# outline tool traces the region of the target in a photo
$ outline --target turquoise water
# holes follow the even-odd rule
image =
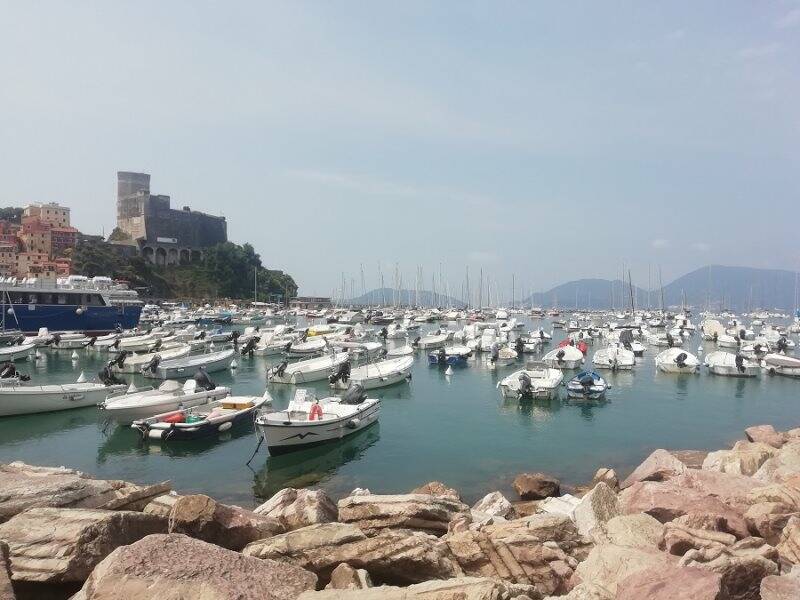
[[[105,426],[101,412],[92,408],[0,419],[0,462],[19,460],[35,464],[72,466],[98,477],[150,483],[170,479],[178,492],[203,492],[228,502],[251,507],[285,486],[321,486],[338,498],[358,486],[377,492],[404,492],[430,480],[439,480],[459,489],[468,501],[499,488],[513,498],[510,485],[515,473],[537,470],[554,474],[568,484],[586,483],[600,466],[612,466],[624,475],[655,448],[719,449],[742,437],[744,427],[765,422],[782,429],[800,426],[800,380],[765,376],[754,380],[716,377],[705,372],[688,377],[656,373],[653,360],[659,349],[651,348],[632,371],[605,375],[611,387],[605,401],[589,403],[561,400],[520,403],[502,399],[495,384],[524,363],[490,370],[487,354],[481,354],[448,378],[440,368],[428,366],[425,353],[418,352],[411,382],[369,392],[383,400],[379,424],[338,443],[272,458],[263,446],[249,467],[245,464],[258,442],[249,425],[205,441],[166,444],[142,443],[134,429]],[[32,374],[35,383],[72,382],[82,370],[93,375],[103,366],[98,356],[81,352],[76,365],[70,358],[71,351],[43,351],[41,360],[17,363],[21,371]],[[263,393],[266,371],[278,359],[244,358],[235,372],[212,374],[213,379],[242,395]],[[294,386],[269,386],[278,408],[283,408],[293,393]],[[697,335],[683,346],[694,354],[700,342]],[[328,388],[322,382],[310,386],[320,395]],[[151,385],[149,381],[136,377],[136,385]],[[556,329],[555,342],[565,334]]]

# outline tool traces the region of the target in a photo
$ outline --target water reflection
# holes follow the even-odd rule
[[[379,440],[380,435],[379,422],[340,441],[287,454],[268,457],[263,467],[255,474],[253,487],[254,495],[263,498],[269,498],[281,489],[288,487],[300,488],[319,484],[345,464],[358,459],[373,445]]]

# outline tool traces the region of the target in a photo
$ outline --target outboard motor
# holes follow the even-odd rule
[[[778,340],[776,344],[776,346],[778,353],[788,354],[787,353],[788,345],[785,337],[781,336]]]
[[[491,356],[490,361],[493,365],[498,360],[499,356],[499,347],[496,343],[492,345],[491,350]]]
[[[519,397],[528,397],[532,396],[533,392],[533,388],[530,376],[524,372],[519,375]]]
[[[209,376],[206,371],[204,367],[200,367],[200,369],[195,373],[193,378],[196,383],[196,390],[214,390],[216,386],[213,380]]]
[[[275,373],[278,377],[282,377],[288,365],[288,361],[283,360],[276,368],[275,366]]]
[[[108,363],[109,367],[113,366],[122,367],[127,356],[129,354],[127,350],[122,350],[115,358]]]
[[[444,348],[440,348],[436,353],[438,365],[442,365],[446,364],[447,359],[446,352]]]
[[[735,357],[735,363],[737,370],[740,374],[745,372],[744,361],[744,357],[740,354],[737,353]]]
[[[542,341],[544,341],[545,337],[545,335],[544,330],[540,328],[539,331],[539,336]]]
[[[418,336],[413,340],[412,345],[413,346],[418,346],[419,344],[420,338],[421,340],[420,336]]]
[[[339,367],[336,373],[329,376],[329,382],[334,385],[337,381],[341,381],[346,384],[349,380],[351,371],[351,365],[350,360],[345,360]]]
[[[522,338],[518,337],[515,342],[515,350],[518,354],[522,354],[524,352],[525,346],[524,342]]]
[[[57,346],[60,344],[61,338],[60,334],[56,333],[53,333],[51,339],[46,342],[46,345],[52,345]]]
[[[340,404],[356,405],[361,403],[368,397],[362,385],[353,382],[341,396]]]
[[[678,367],[682,368],[686,366],[686,360],[688,356],[685,352],[681,352],[676,356],[675,361],[675,362]]]
[[[95,345],[96,341],[96,336],[91,336],[93,337],[90,337],[89,341],[83,344],[84,347],[92,347]]]
[[[0,367],[0,379],[7,379],[11,378],[18,377],[20,381],[30,381],[30,376],[18,372],[13,362],[9,361],[5,361]]]
[[[667,332],[666,334],[666,338],[668,346],[668,347],[672,348],[674,345],[674,339],[671,333]]]
[[[246,344],[242,347],[241,352],[242,355],[248,355],[252,356],[260,338],[254,337],[248,340]]]
[[[308,329],[305,329],[301,334],[298,341],[303,342],[307,341],[308,335]]]
[[[117,338],[110,346],[110,348],[117,349],[118,349],[120,345],[121,339]]]
[[[208,333],[204,330],[196,334],[194,339],[197,340],[203,340],[206,338],[207,334]]]
[[[757,356],[762,353],[762,347],[760,343],[756,343],[753,348],[754,354]]]
[[[716,330],[713,334],[713,341],[716,343],[718,340],[718,333]]]
[[[235,330],[231,332],[230,337],[230,341],[232,341],[234,345],[234,349],[238,347],[238,340],[241,334],[238,330]]]
[[[123,332],[123,330],[120,324],[117,324],[115,328],[115,332],[118,334],[122,334]]]
[[[744,340],[746,336],[746,330],[744,329],[740,329],[738,333],[739,333],[739,336],[738,336],[740,340]]]
[[[587,393],[594,384],[594,379],[591,374],[588,373],[579,379],[579,382],[584,389],[584,393]]]
[[[386,327],[382,327],[379,333],[379,336],[386,340],[388,336],[388,330]]]
[[[154,374],[156,370],[161,361],[161,357],[160,354],[155,354],[151,359],[142,369],[142,371],[149,371]]]
[[[121,384],[125,384],[126,382],[115,375],[111,368],[113,361],[110,361],[98,374],[99,379],[104,385],[108,386]]]
[[[25,341],[25,336],[21,335],[20,335],[13,341],[11,345],[22,345]]]
[[[562,349],[560,349],[556,354],[556,358],[559,363],[562,362],[565,355],[565,351]]]

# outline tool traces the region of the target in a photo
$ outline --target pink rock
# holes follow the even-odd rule
[[[718,600],[720,593],[722,575],[705,570],[695,568],[672,566],[662,566],[637,572],[623,580],[618,587],[616,600]]]
[[[679,460],[667,451],[662,449],[657,449],[648,456],[621,484],[622,489],[629,487],[635,483],[643,481],[663,481],[680,474],[684,472],[687,467]]]
[[[783,434],[776,431],[772,425],[759,425],[745,429],[745,434],[748,440],[752,442],[761,442],[769,445],[775,448],[780,448],[786,443],[786,436]]]

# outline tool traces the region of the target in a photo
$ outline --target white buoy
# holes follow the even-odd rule
[[[76,350],[73,350],[72,355],[71,353],[71,358],[73,361],[77,361],[79,358],[79,356]]]
[[[213,341],[212,341],[209,346],[212,351],[215,347],[215,345]]]
[[[445,372],[445,375],[449,376],[453,374],[453,370],[451,365],[450,365]]]
[[[702,354],[703,352],[703,347],[701,344],[698,348],[698,354]]]
[[[84,371],[82,370],[77,380],[77,383],[82,383],[86,382],[86,377]]]
[[[238,366],[238,364],[236,360],[234,359],[231,363],[230,367],[233,369],[236,369]]]
[[[138,390],[132,380],[127,390],[127,393],[130,394],[136,393]]]

